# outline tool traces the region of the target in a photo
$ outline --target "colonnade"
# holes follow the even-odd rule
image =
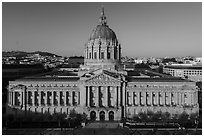
[[[119,86],[86,86],[86,106],[91,107],[89,106],[102,107],[114,107],[121,106],[122,101],[121,100],[122,96],[121,95],[121,87]]]
[[[169,92],[161,92],[153,91],[155,92],[150,91],[144,92],[146,91],[143,91],[139,92],[127,92],[127,105],[130,106],[190,106],[197,105],[197,92],[182,92],[177,91]]]
[[[8,102],[10,105],[17,106],[24,106],[25,104],[25,103],[30,106],[76,106],[80,104],[80,92],[78,91],[27,91],[25,97],[25,91],[17,91],[13,90],[15,91],[9,91],[8,94]],[[26,103],[25,101],[26,99]]]

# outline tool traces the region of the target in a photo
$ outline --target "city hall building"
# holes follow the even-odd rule
[[[84,48],[84,64],[80,66],[79,72],[73,71],[69,71],[61,69],[48,73],[24,78],[9,82],[8,101],[8,105],[13,108],[25,111],[30,111],[38,113],[65,113],[69,116],[70,111],[74,110],[78,113],[86,113],[90,119],[103,120],[121,120],[122,117],[130,118],[140,112],[145,112],[149,111],[156,112],[160,111],[163,112],[168,112],[172,115],[176,114],[180,114],[184,111],[189,114],[198,112],[198,95],[196,83],[188,80],[154,73],[148,70],[145,71],[133,72],[124,71],[121,65],[121,46],[119,43],[115,33],[107,24],[106,17],[104,14],[104,10],[102,10],[99,24],[97,26],[92,32],[89,39]]]

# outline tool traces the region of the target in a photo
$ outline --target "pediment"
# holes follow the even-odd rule
[[[116,78],[112,76],[102,73],[97,75],[96,75],[86,80],[86,82],[120,82],[122,81],[118,78]]]

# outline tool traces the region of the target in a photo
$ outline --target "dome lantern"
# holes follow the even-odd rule
[[[107,23],[106,17],[104,13],[104,7],[102,7],[102,10],[100,20],[99,20],[101,25],[106,25]]]

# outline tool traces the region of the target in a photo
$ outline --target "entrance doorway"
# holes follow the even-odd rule
[[[114,113],[115,112],[111,111],[109,113],[109,121],[113,121],[114,119]]]
[[[95,111],[91,111],[90,116],[91,121],[95,121],[96,119],[96,112]]]
[[[105,119],[105,113],[106,112],[102,111],[100,113],[100,121],[104,121]]]

